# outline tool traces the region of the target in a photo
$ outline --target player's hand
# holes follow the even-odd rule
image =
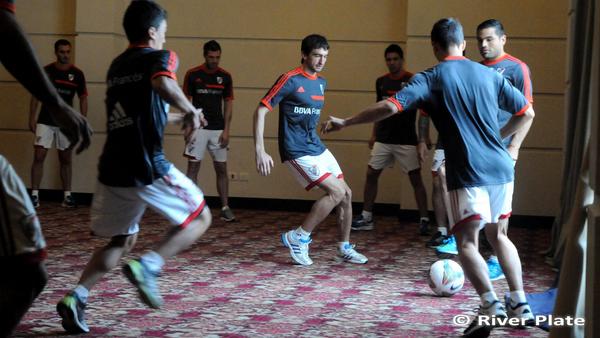
[[[202,120],[201,122],[202,115],[201,110],[197,109],[199,110],[185,114],[183,118],[182,129],[184,135],[184,139],[187,144],[196,130],[202,128]]]
[[[221,134],[219,138],[219,144],[220,144],[222,148],[226,148],[228,146],[229,142],[229,132],[225,130],[221,133]]]
[[[256,154],[256,168],[260,175],[265,176],[269,175],[274,165],[273,161],[271,156],[264,151],[257,151]]]
[[[327,134],[327,133],[340,130],[345,127],[345,120],[337,117],[330,116],[328,120],[323,122],[321,125],[321,133],[323,134]]]
[[[507,145],[507,150],[511,158],[515,161],[519,160],[518,159],[519,153],[519,148],[515,146],[511,145]]]
[[[420,141],[417,145],[417,154],[419,163],[422,168],[423,166],[423,165],[425,161],[428,148],[429,148],[426,142],[422,141]]]
[[[91,143],[91,137],[93,132],[86,118],[81,114],[65,103],[60,101],[57,105],[47,105],[47,106],[54,121],[60,128],[61,131],[68,139],[74,149],[76,146],[76,153],[78,154],[89,147]]]

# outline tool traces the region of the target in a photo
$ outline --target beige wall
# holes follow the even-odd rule
[[[330,114],[346,116],[374,101],[374,79],[386,71],[381,52],[390,42],[397,42],[406,48],[409,70],[418,71],[435,64],[427,41],[431,24],[442,16],[455,15],[461,18],[469,37],[469,55],[477,60],[472,31],[480,20],[493,16],[505,21],[509,35],[509,52],[529,63],[532,70],[538,118],[519,163],[515,212],[520,214],[553,215],[557,200],[562,141],[566,3],[549,4],[540,0],[514,1],[487,1],[481,15],[471,14],[479,1],[368,0],[278,1],[257,0],[203,1],[165,0],[160,2],[170,12],[166,47],[176,51],[180,58],[178,76],[181,81],[186,70],[202,62],[201,44],[211,38],[218,39],[223,48],[222,67],[233,73],[235,92],[234,115],[229,160],[229,171],[248,174],[248,180],[230,182],[230,196],[305,199],[312,199],[320,193],[307,193],[295,183],[285,167],[277,163],[271,177],[261,177],[255,172],[251,123],[253,111],[258,101],[280,74],[298,65],[300,40],[307,34],[318,32],[328,37],[332,48],[324,76],[328,79],[328,90],[324,117]],[[96,132],[92,149],[75,158],[73,191],[93,192],[96,173],[96,164],[105,136],[103,100],[105,74],[110,62],[126,45],[120,22],[127,0],[37,0],[18,2],[17,14],[29,33],[43,63],[53,62],[52,43],[56,38],[65,36],[73,39],[77,66],[85,72],[88,82],[90,120]],[[0,152],[10,159],[25,181],[29,182],[32,136],[27,130],[28,96],[4,70],[0,70],[0,103],[4,107],[0,113]],[[354,192],[354,201],[361,201],[368,151],[366,144],[371,126],[361,126],[327,137],[325,141],[339,161]],[[381,179],[378,202],[401,203],[404,208],[416,209],[408,179],[397,168],[383,172]],[[185,161],[181,155],[183,142],[176,127],[169,127],[165,140],[166,155],[181,169],[185,170]],[[266,130],[267,150],[277,160],[277,112],[268,114]],[[42,188],[56,189],[60,187],[55,156],[52,151],[47,160]],[[216,195],[212,166],[207,159],[201,171],[201,186],[208,195]],[[422,170],[426,185],[430,186],[429,170]],[[537,13],[543,13],[551,24],[546,23]],[[523,15],[514,15],[517,6]],[[311,13],[306,13],[307,3]]]

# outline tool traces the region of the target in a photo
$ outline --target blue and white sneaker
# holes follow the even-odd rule
[[[496,256],[491,256],[486,262],[488,269],[490,280],[493,281],[504,279],[505,279],[505,275],[504,274],[501,266]]]
[[[525,326],[532,326],[535,324],[535,320],[534,315],[528,303],[529,302],[518,303],[513,306],[513,303],[509,296],[506,300],[506,307],[508,311],[508,316],[511,318],[520,318],[525,324]]]
[[[282,234],[281,235],[281,241],[285,247],[289,248],[292,259],[299,264],[307,266],[314,263],[308,255],[309,248],[308,247],[312,241],[310,238],[306,239],[301,239],[294,229],[287,232]]]
[[[368,262],[367,257],[359,253],[354,249],[356,245],[350,244],[346,244],[346,246],[342,249],[338,247],[338,252],[336,258],[338,260],[358,264],[364,264]]]
[[[160,294],[156,280],[159,274],[151,271],[138,259],[132,259],[123,266],[123,273],[127,278],[137,289],[140,297],[143,302],[150,307],[157,309],[161,307],[163,303],[163,300]]]
[[[451,235],[453,236],[450,236],[444,241],[442,245],[438,246],[436,249],[436,254],[441,258],[451,258],[457,255],[458,255],[457,245],[456,243],[455,236]]]

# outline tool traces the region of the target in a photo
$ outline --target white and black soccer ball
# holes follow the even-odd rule
[[[436,295],[448,297],[453,295],[459,291],[463,287],[464,281],[464,274],[463,270],[459,264],[452,260],[447,259],[443,259],[437,261],[431,265],[428,280],[429,286]]]

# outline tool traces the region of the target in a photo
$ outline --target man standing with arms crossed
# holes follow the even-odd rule
[[[34,156],[31,171],[31,185],[32,193],[31,197],[34,207],[39,207],[39,189],[43,174],[43,166],[48,150],[54,146],[57,148],[60,165],[60,175],[62,182],[64,195],[62,207],[72,208],[76,206],[75,202],[71,194],[72,168],[72,148],[69,141],[56,125],[51,116],[47,107],[43,104],[38,116],[39,101],[32,95],[30,106],[30,114],[29,123],[30,129],[36,136],[34,144]],[[75,93],[79,98],[80,111],[83,116],[87,116],[87,93],[85,77],[82,71],[71,63],[71,53],[72,47],[70,41],[63,39],[58,39],[54,45],[54,52],[57,60],[43,68],[65,102],[72,106]]]
[[[435,23],[431,32],[431,39],[434,55],[441,62],[432,68],[417,74],[405,88],[387,100],[381,101],[346,119],[331,117],[322,127],[324,131],[333,131],[355,124],[377,121],[406,110],[420,108],[429,113],[444,142],[447,181],[451,203],[451,212],[454,223],[450,229],[456,235],[462,267],[481,299],[478,315],[464,332],[465,337],[487,337],[493,328],[486,319],[513,317],[528,323],[534,318],[526,299],[523,287],[521,262],[517,250],[506,234],[506,230],[511,209],[514,174],[511,156],[502,143],[502,139],[524,129],[526,134],[534,115],[531,105],[524,96],[499,74],[465,58],[462,53],[466,45],[461,24],[456,19],[446,18]],[[485,262],[478,249],[478,235],[481,228],[485,229],[488,240],[495,250],[506,274],[510,291],[508,313],[498,298],[490,281]],[[500,131],[497,121],[498,108],[514,114],[508,122]]]
[[[367,169],[367,175],[364,190],[363,212],[353,220],[352,230],[372,230],[375,224],[372,212],[378,189],[378,180],[384,168],[392,166],[396,159],[404,172],[408,174],[414,193],[420,215],[420,222],[419,234],[427,235],[429,222],[426,191],[422,180],[420,171],[421,167],[419,161],[417,151],[417,137],[415,129],[416,110],[400,115],[396,115],[374,124],[372,136],[369,142],[369,146],[372,150]],[[398,44],[391,44],[386,48],[384,55],[389,73],[377,79],[376,84],[377,102],[389,97],[401,89],[409,81],[413,74],[404,70],[404,52]]]
[[[483,59],[480,63],[496,71],[509,81],[514,87],[521,91],[528,101],[533,105],[532,90],[532,83],[529,68],[524,62],[505,52],[504,48],[507,38],[502,23],[494,19],[490,19],[481,23],[477,28],[477,39],[479,51]],[[518,158],[518,151],[525,136],[526,130],[522,130],[513,135],[502,140],[508,150],[515,164]],[[496,255],[491,255],[487,261],[490,278],[492,281],[506,278]],[[500,127],[504,126],[510,118],[510,113],[500,110],[498,120]]]
[[[231,74],[219,67],[221,48],[217,41],[211,40],[204,44],[203,51],[205,63],[187,71],[183,85],[184,92],[196,108],[201,108],[207,121],[208,125],[202,129],[197,130],[186,145],[184,154],[188,159],[187,175],[192,181],[197,182],[197,176],[206,150],[208,150],[213,160],[217,183],[217,188],[221,201],[221,206],[220,218],[227,222],[235,221],[235,217],[228,204],[228,186],[229,182],[227,170],[227,156],[234,98]]]
[[[9,337],[13,331],[46,284],[47,276],[44,260],[47,254],[46,247],[40,224],[24,184],[8,161],[0,154],[0,200],[4,202],[0,203],[0,270],[8,272],[0,275],[0,337]],[[33,95],[47,106],[53,119],[74,146],[78,144],[77,154],[87,148],[90,144],[91,130],[85,118],[63,101],[43,70],[38,61],[29,42],[14,15],[15,7],[14,0],[0,0],[0,43],[8,48],[0,49],[0,61],[13,76]]]
[[[301,45],[301,66],[294,69],[280,76],[272,87],[260,102],[254,113],[254,133],[257,171],[264,176],[269,175],[273,167],[273,159],[266,152],[264,144],[264,136],[265,115],[279,104],[279,130],[278,141],[281,160],[290,170],[298,182],[307,190],[318,187],[324,190],[325,194],[314,203],[310,212],[300,226],[281,235],[282,243],[289,249],[292,260],[302,265],[311,265],[313,262],[308,253],[308,247],[311,241],[311,233],[330,213],[335,207],[340,231],[337,258],[347,262],[363,264],[369,261],[365,256],[357,252],[349,241],[351,228],[352,212],[351,190],[343,178],[343,174],[334,156],[324,145],[318,135],[316,130],[324,100],[326,81],[317,74],[323,70],[329,53],[329,45],[325,37],[313,33],[303,39]]]

